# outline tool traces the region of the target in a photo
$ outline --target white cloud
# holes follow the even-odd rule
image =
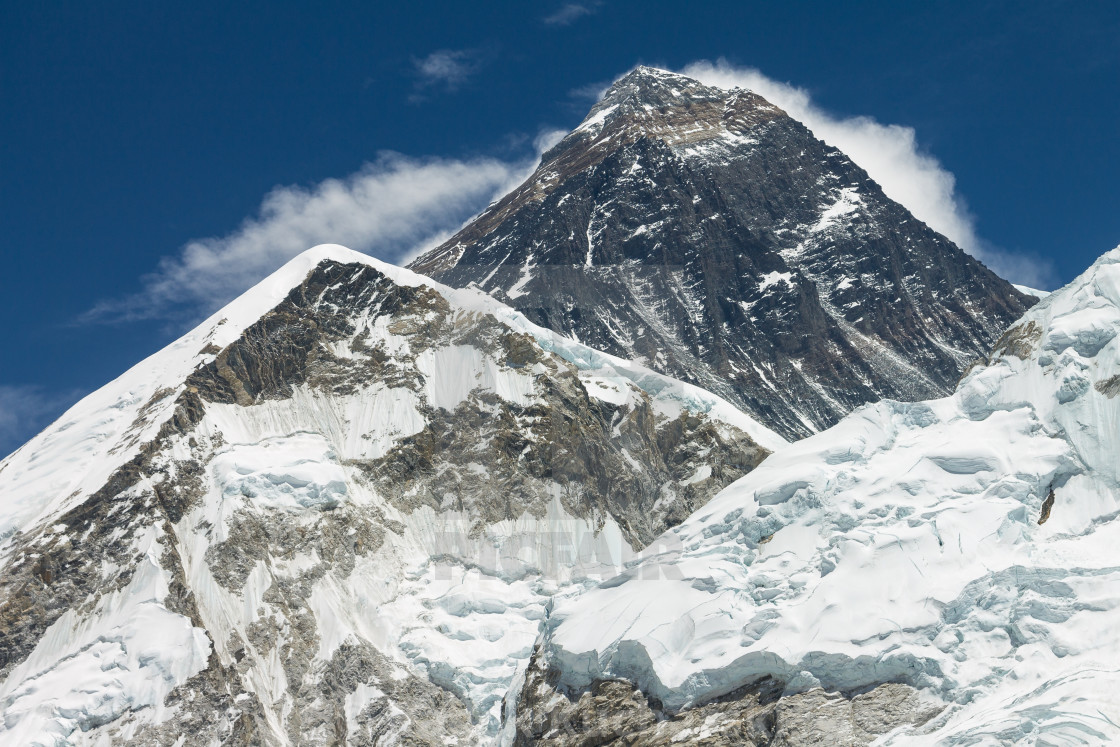
[[[560,142],[565,136],[569,134],[568,130],[549,128],[542,129],[534,139],[533,144],[538,154],[543,154]]]
[[[482,67],[482,54],[477,50],[453,50],[445,49],[435,51],[423,58],[413,59],[414,70],[417,77],[416,88],[409,100],[420,101],[425,97],[419,92],[433,88],[442,88],[449,91],[457,90],[468,78]]]
[[[568,3],[564,5],[555,12],[544,18],[543,22],[548,25],[561,26],[566,26],[571,24],[583,17],[594,13],[597,10],[598,2],[590,2],[588,3]]]
[[[1035,287],[1048,287],[1053,278],[1052,268],[1042,260],[1011,253],[994,246],[977,235],[975,221],[964,200],[956,191],[955,177],[940,164],[936,158],[922,150],[912,127],[890,124],[884,125],[869,117],[839,118],[818,107],[804,89],[769,78],[756,69],[734,66],[721,59],[715,62],[699,61],[687,65],[680,73],[721,88],[739,87],[752,90],[778,106],[813,131],[816,136],[844,152],[879,184],[887,195],[907,208],[918,218],[982,261],[997,273],[1016,282]]]
[[[572,89],[568,92],[569,97],[581,103],[589,100],[592,104],[598,102],[605,94],[610,87],[617,79],[597,82],[586,84]]]
[[[195,317],[219,307],[295,255],[318,243],[339,243],[391,262],[409,258],[445,239],[467,219],[526,178],[535,164],[534,160],[508,161],[486,158],[472,160],[414,159],[395,154],[386,154],[349,177],[326,180],[307,188],[298,186],[278,187],[265,196],[257,213],[228,235],[191,241],[176,254],[162,259],[155,272],[143,278],[143,290],[130,297],[103,301],[84,315],[82,321],[125,321],[137,319]]]

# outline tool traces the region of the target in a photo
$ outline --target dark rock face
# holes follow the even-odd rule
[[[889,199],[864,171],[776,107],[751,92],[713,89],[688,78],[640,67],[614,85],[581,125],[548,153],[534,175],[439,248],[413,262],[412,268],[452,285],[475,284],[549,328],[721,394],[786,437],[796,438],[828,426],[860,404],[885,398],[912,400],[947,395],[968,363],[985,353],[1002,332],[1034,302]]]
[[[364,312],[393,319],[412,317],[422,320],[432,313],[445,315],[449,310],[443,298],[429,288],[400,287],[372,268],[326,261],[314,269],[304,282],[292,289],[287,298],[246,330],[242,337],[216,355],[215,360],[193,373],[186,384],[205,401],[248,406],[260,401],[290,398],[294,387],[307,383],[337,394],[350,394],[361,384],[372,380],[414,385],[418,375],[401,367],[382,351],[371,350],[363,337],[355,337],[354,317]],[[352,351],[362,355],[345,359],[331,352],[328,344],[342,340],[350,341]],[[412,321],[419,327],[410,331],[429,344],[433,330],[421,321]]]
[[[470,510],[474,523],[471,532],[481,534],[489,524],[527,514],[545,516],[552,484],[560,487],[562,504],[569,513],[601,525],[604,513],[617,521],[631,547],[638,551],[714,497],[721,489],[757,466],[768,453],[741,433],[723,432],[708,418],[687,414],[662,424],[647,401],[634,408],[609,404],[589,398],[572,371],[558,370],[541,383],[546,402],[526,407],[515,406],[492,395],[472,396],[442,418],[434,418],[423,431],[404,440],[382,459],[354,463],[388,500],[401,511],[412,511],[425,504],[438,511],[445,496],[456,496],[456,507]],[[688,480],[703,466],[708,476],[693,483]],[[641,456],[641,467],[636,469],[633,454]],[[487,467],[481,475],[474,466],[481,464]]]

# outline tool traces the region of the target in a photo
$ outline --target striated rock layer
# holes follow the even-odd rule
[[[414,261],[411,267],[453,286],[475,285],[520,310],[535,323],[715,392],[788,438],[798,438],[828,426],[859,405],[885,398],[917,400],[948,394],[967,365],[987,351],[999,335],[1034,302],[889,199],[864,171],[779,109],[750,91],[716,89],[679,75],[642,66],[614,84],[579,127],[548,152],[529,180],[492,206],[443,245]]]
[[[471,744],[496,737],[508,686],[526,662],[552,597],[614,575],[639,549],[756,465],[783,440],[713,395],[547,332],[480,292],[454,290],[339,247],[321,247],[304,254],[184,337],[90,396],[0,465],[0,738],[1,743],[240,744]]]

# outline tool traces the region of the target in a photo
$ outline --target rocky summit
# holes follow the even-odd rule
[[[963,373],[1033,301],[891,200],[863,170],[774,105],[750,91],[712,88],[690,78],[641,66],[614,84],[580,125],[545,155],[536,173],[441,246],[414,261],[410,267],[452,286],[475,285],[522,312],[533,322],[719,394],[787,438],[799,438],[828,426],[859,405],[885,398],[911,401],[948,394]]]

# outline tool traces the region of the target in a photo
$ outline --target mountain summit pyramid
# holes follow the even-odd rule
[[[777,107],[751,91],[714,89],[688,77],[640,66],[614,84],[575,130],[545,154],[536,173],[441,246],[415,260],[410,267],[455,287],[475,284],[538,324],[717,393],[788,438],[798,438],[831,425],[858,405],[884,398],[916,401],[949,393],[968,364],[983,355],[1006,328],[1034,302],[884,194],[863,170]]]

